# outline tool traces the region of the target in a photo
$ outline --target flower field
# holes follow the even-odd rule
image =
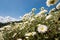
[[[15,23],[17,22],[10,22],[10,24],[2,27],[0,29],[0,40],[60,40],[60,4],[59,2],[56,6],[57,7],[52,9],[48,12],[49,11],[44,8],[45,7],[41,7],[40,11],[41,10],[39,13],[35,14],[36,8],[33,8],[32,11],[26,14],[21,18],[21,22]],[[46,3],[47,6],[49,7],[54,5],[60,0],[47,0]]]

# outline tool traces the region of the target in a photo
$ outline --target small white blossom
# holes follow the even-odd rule
[[[39,13],[42,14],[48,12],[47,10],[44,10]]]
[[[39,33],[45,33],[47,31],[48,27],[45,25],[43,25],[39,24],[37,30]]]
[[[35,11],[36,9],[37,8],[33,8],[32,11]]]
[[[25,37],[27,39],[30,37]]]
[[[24,24],[29,23],[27,20],[25,23],[24,21]]]
[[[32,35],[36,35],[36,32],[32,32]]]
[[[53,5],[55,4],[59,1],[57,0],[47,0],[46,3],[49,8],[52,4]]]
[[[16,40],[23,40],[20,38],[18,39]]]
[[[4,30],[4,28],[0,28],[0,30]]]
[[[31,36],[33,34],[31,33],[26,33],[25,36]]]
[[[50,13],[55,11],[57,9],[53,8],[48,12]]]
[[[33,36],[37,33],[35,32],[29,32],[31,33],[26,33],[25,36]]]
[[[8,27],[10,28],[12,26],[8,25],[3,27],[9,28]]]
[[[25,26],[21,26],[20,29],[21,30],[25,28]]]
[[[48,15],[45,20],[51,19],[52,17],[52,15]]]
[[[12,27],[9,25],[3,27],[4,29],[11,30]]]
[[[60,3],[57,3],[59,4],[55,7],[58,9],[60,9]]]
[[[49,11],[46,10],[43,10],[38,13],[36,13],[38,14],[34,16],[36,17],[43,17],[43,14]]]
[[[30,21],[34,21],[36,19],[32,18],[31,19]]]
[[[44,7],[41,7],[41,11],[45,10],[44,9]]]
[[[60,30],[60,28],[57,29]]]
[[[14,38],[15,37],[17,33],[13,33],[15,34],[12,36]]]

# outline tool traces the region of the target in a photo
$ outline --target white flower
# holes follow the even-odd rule
[[[33,36],[37,33],[35,32],[29,32],[31,33],[26,33],[25,36]]]
[[[0,30],[4,30],[5,29],[10,30],[12,27],[10,25],[6,25],[8,26],[5,26],[1,28],[0,29]]]
[[[8,25],[3,27],[9,28],[8,27],[10,28],[12,26]]]
[[[53,5],[55,4],[59,1],[57,0],[47,0],[46,3],[49,8],[52,4]]]
[[[41,11],[44,10],[44,7],[41,7]]]
[[[32,18],[31,19],[30,21],[34,21],[36,19]]]
[[[3,27],[4,29],[11,30],[12,27],[9,25]]]
[[[27,39],[30,37],[25,37]]]
[[[43,17],[43,14],[49,11],[46,10],[43,10],[38,13],[36,13],[38,14],[34,16],[36,17]]]
[[[60,30],[60,28],[57,29]]]
[[[20,38],[18,39],[16,40],[23,40]]]
[[[12,36],[14,38],[15,37],[17,33],[13,33],[15,34]]]
[[[21,30],[25,28],[25,25],[21,25],[20,27],[20,31]]]
[[[27,21],[25,22],[23,23],[25,24],[30,23]]]
[[[36,35],[36,32],[32,32],[32,35]]]
[[[31,33],[26,33],[25,36],[31,36],[33,34]]]
[[[57,3],[59,4],[55,7],[58,9],[60,9],[60,3]]]
[[[44,10],[39,13],[42,14],[48,12],[47,10]]]
[[[43,25],[39,24],[37,30],[39,33],[45,33],[47,31],[48,27],[45,25]]]
[[[52,17],[51,13],[50,15],[47,16],[45,20],[51,19]]]
[[[50,13],[55,11],[57,9],[53,8],[48,12]]]
[[[33,8],[32,11],[35,11],[36,9],[37,8]]]
[[[4,30],[4,28],[0,28],[0,30]]]

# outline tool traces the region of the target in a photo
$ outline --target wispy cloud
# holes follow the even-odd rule
[[[8,16],[4,17],[0,16],[0,22],[3,23],[14,21],[19,21],[20,19],[19,17],[18,19]]]

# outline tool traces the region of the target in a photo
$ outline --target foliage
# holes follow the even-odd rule
[[[49,11],[49,13],[46,11],[48,10],[46,10],[42,7],[40,12],[36,14],[35,13],[34,11],[37,10],[35,8],[31,9],[33,10],[27,14],[26,14],[22,17],[21,22],[15,23],[17,22],[12,22],[8,25],[4,26],[5,27],[0,28],[0,32],[1,36],[0,34],[0,40],[60,40],[60,9],[57,9],[55,8]],[[47,15],[47,13],[48,13],[48,14]]]

